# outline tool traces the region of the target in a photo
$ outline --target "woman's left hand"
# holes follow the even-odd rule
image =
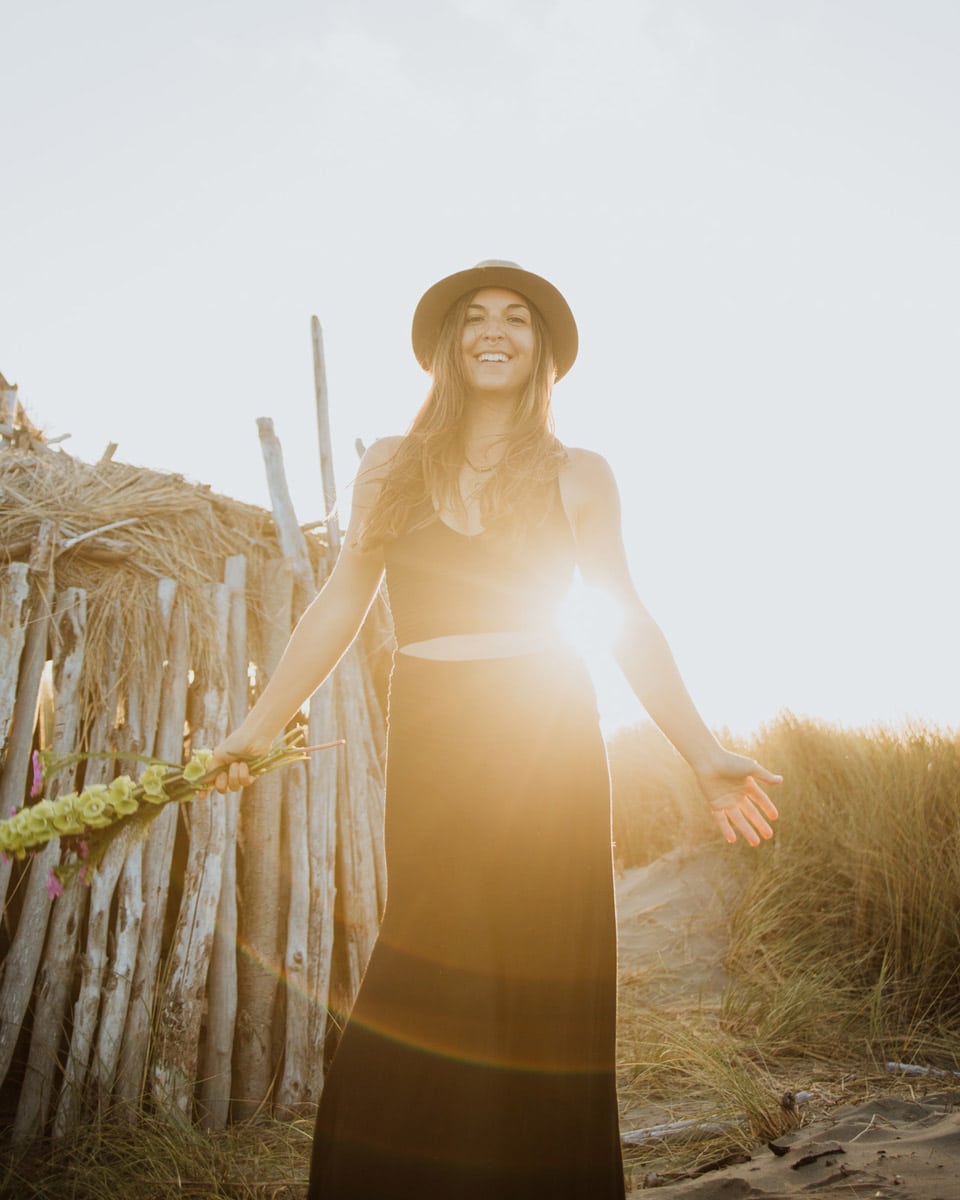
[[[778,810],[760,784],[777,785],[782,781],[782,776],[772,773],[753,759],[727,751],[722,751],[708,768],[697,772],[698,783],[712,810],[720,830],[727,843],[736,842],[738,832],[752,846],[758,846],[761,839],[770,839],[774,833],[769,822],[778,819]]]

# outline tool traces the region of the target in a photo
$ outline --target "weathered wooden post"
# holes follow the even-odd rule
[[[273,1025],[281,961],[281,801],[283,780],[279,771],[259,778],[241,797],[238,831],[238,872],[241,903],[239,914],[239,936],[237,1020],[234,1051],[233,1114],[238,1120],[253,1117],[269,1095],[276,1065],[273,1043]],[[264,651],[261,666],[267,677],[274,671],[290,634],[294,574],[288,559],[272,561],[264,576],[262,594]]]
[[[144,904],[136,966],[132,983],[115,1084],[115,1096],[124,1110],[132,1115],[139,1108],[145,1077],[159,970],[163,929],[170,881],[170,872],[178,814],[177,805],[168,805],[152,823],[143,851],[143,892]],[[174,602],[168,638],[167,662],[163,680],[155,752],[158,758],[174,762],[181,761],[189,667],[189,631],[185,606],[179,599]]]
[[[314,314],[311,319],[311,327],[320,463],[330,560],[331,567],[340,547],[340,530],[336,507],[336,490],[329,421],[329,398],[326,377],[322,330],[319,320]]]
[[[0,780],[0,812],[6,814],[23,803],[24,789],[34,732],[36,708],[47,651],[49,633],[54,604],[54,565],[58,532],[52,522],[44,521],[40,527],[30,560],[29,572],[31,589],[28,624],[20,657],[20,667],[16,690],[16,701],[10,725],[2,776]],[[12,864],[0,861],[0,908],[5,900]]]
[[[199,1057],[199,1042],[207,976],[213,942],[222,878],[222,855],[225,836],[224,799],[213,792],[195,799],[188,808],[189,847],[179,911],[166,966],[164,988],[158,1009],[153,1075],[153,1097],[163,1110],[190,1119]],[[216,667],[211,678],[198,677],[199,699],[191,721],[193,748],[213,747],[225,736],[227,721],[226,665],[230,591],[226,584],[211,584],[217,615]]]
[[[25,900],[14,938],[4,964],[3,984],[0,990],[0,1082],[6,1076],[32,993],[51,910],[47,887],[48,871],[59,862],[60,840],[55,837],[30,863]],[[54,620],[54,683],[56,699],[56,719],[51,750],[57,757],[71,754],[76,744],[80,723],[80,674],[84,652],[85,596],[79,589],[69,589],[58,595]],[[45,793],[50,800],[69,788],[73,777],[73,769],[59,772],[47,782]]]
[[[239,793],[228,793],[224,798],[224,839],[221,886],[207,982],[207,1025],[201,1053],[200,1076],[196,1090],[200,1121],[207,1129],[222,1129],[228,1120],[233,1072],[232,1063],[237,1010],[237,930],[238,926],[236,849]],[[227,698],[230,729],[236,728],[247,713],[249,686],[246,605],[247,565],[245,557],[237,555],[226,559],[223,580],[229,590],[229,630],[227,656],[228,684]]]

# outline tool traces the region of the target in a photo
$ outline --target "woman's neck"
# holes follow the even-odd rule
[[[511,432],[511,424],[506,422],[491,422],[471,422],[466,429],[463,442],[466,461],[475,470],[484,471],[490,469],[501,459]]]
[[[464,427],[464,441],[466,445],[476,444],[481,445],[502,440],[508,437],[513,428],[517,405],[512,401],[508,403],[498,402],[490,397],[472,399],[465,414]]]

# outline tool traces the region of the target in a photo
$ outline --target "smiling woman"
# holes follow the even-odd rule
[[[622,617],[617,658],[633,690],[692,766],[725,838],[760,844],[777,812],[760,785],[779,780],[758,763],[723,750],[706,728],[686,693],[663,637],[636,595],[623,552],[616,485],[602,457],[561,445],[551,432],[551,387],[577,357],[577,328],[565,299],[551,283],[510,263],[490,262],[443,279],[426,292],[413,319],[413,349],[433,378],[429,394],[406,436],[376,442],[363,459],[344,548],[324,589],[303,617],[273,677],[242,726],[216,750],[218,790],[240,787],[249,779],[244,757],[265,745],[344,653],[386,574],[398,645],[390,684],[385,838],[389,890],[380,935],[323,1090],[314,1139],[310,1194],[314,1200],[366,1200],[386,1188],[398,1199],[621,1200],[624,1193],[615,1086],[616,947],[609,778],[595,695],[582,659],[563,639],[557,613],[577,571]],[[591,624],[612,627],[605,613]]]

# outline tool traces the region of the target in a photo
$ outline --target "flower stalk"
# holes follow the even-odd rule
[[[188,802],[211,788],[215,773],[210,770],[211,749],[197,749],[185,765],[180,766],[152,759],[141,760],[147,764],[136,782],[128,775],[120,775],[107,784],[98,784],[51,799],[40,798],[0,822],[0,851],[6,857],[26,858],[55,837],[60,837],[65,859],[51,870],[46,891],[54,899],[77,874],[88,883],[108,848],[121,831],[133,827],[140,837],[167,804]],[[344,744],[342,740],[312,747],[303,747],[303,729],[297,726],[262,755],[246,757],[251,776],[256,777],[289,764],[304,760],[311,752]],[[34,754],[31,796],[41,795],[42,778],[93,755],[76,754],[52,763]]]

